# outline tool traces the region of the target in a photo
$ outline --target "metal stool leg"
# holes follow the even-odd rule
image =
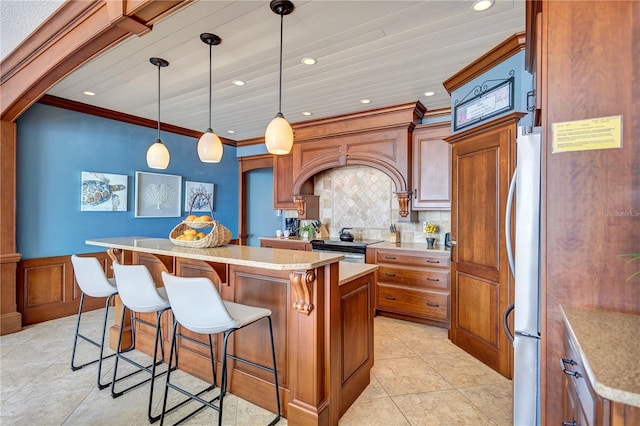
[[[97,386],[99,389],[103,389],[109,386],[111,382],[104,384],[101,383],[101,372],[103,360],[115,356],[115,353],[104,357],[104,345],[106,333],[109,307],[109,305],[113,295],[107,297],[105,305],[102,334],[100,344],[84,335],[79,332],[85,293],[82,293],[80,302],[72,352],[71,365],[71,369],[74,371],[95,363],[98,362],[97,382]],[[80,338],[91,344],[99,348],[99,357],[96,359],[80,365],[75,365],[75,356],[78,342],[78,338]]]
[[[116,398],[131,390],[140,386],[150,381],[151,390],[150,388],[148,407],[148,419],[151,424],[160,419],[160,415],[152,416],[153,398],[153,389],[156,377],[165,374],[171,369],[170,364],[167,370],[156,375],[156,367],[164,362],[164,347],[162,343],[161,320],[162,314],[170,308],[160,311],[156,312],[155,333],[153,360],[151,364],[144,366],[121,354],[135,348],[135,324],[132,331],[132,344],[130,348],[125,351],[120,350],[122,338],[122,327],[120,330],[116,352],[116,358],[114,368],[113,379],[111,383],[111,397]],[[151,377],[134,384],[123,390],[118,392],[115,391],[115,384],[120,381],[143,371],[150,373]],[[120,358],[137,367],[137,370],[117,379],[118,363]],[[132,324],[136,322],[151,325],[151,324],[139,319],[135,319],[131,310]],[[121,324],[124,322],[125,309],[122,310]],[[161,354],[161,358],[158,360],[158,346],[160,346]]]
[[[276,418],[269,423],[270,426],[275,425],[279,421],[281,417],[281,413],[279,392],[279,388],[277,370],[274,340],[273,333],[271,316],[267,317],[269,324],[271,346],[273,365],[273,370],[274,376],[276,397],[277,407],[277,414]]]
[[[177,425],[188,419],[199,412],[207,406],[219,412],[221,410],[212,403],[221,396],[219,395],[208,401],[204,400],[199,396],[216,388],[216,379],[215,358],[214,356],[211,335],[208,335],[208,345],[196,340],[192,339],[177,332],[179,324],[177,321],[174,321],[174,328],[170,353],[169,362],[171,366],[175,355],[175,365],[167,373],[167,379],[165,385],[165,391],[163,403],[162,413],[160,417],[160,425],[163,425],[166,414],[182,406],[192,400],[199,402],[201,406],[179,420],[173,424]],[[203,346],[208,346],[210,351],[212,370],[212,384],[196,394],[190,392],[175,385],[170,382],[171,375],[171,371],[177,369],[178,363],[178,356],[177,339],[178,337]],[[177,391],[188,397],[188,398],[167,409],[168,389],[170,388]]]

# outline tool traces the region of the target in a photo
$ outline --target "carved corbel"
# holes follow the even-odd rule
[[[305,271],[292,271],[289,275],[290,282],[294,290],[296,300],[295,301],[293,307],[303,314],[308,315],[314,308],[311,302],[312,294],[312,284],[315,280],[315,272],[312,270],[307,270]]]
[[[409,203],[411,198],[411,194],[408,192],[397,192],[396,194],[399,205],[399,213],[401,217],[407,217],[409,214]]]
[[[299,216],[304,216],[305,212],[306,196],[296,195],[294,197],[294,203],[295,201],[297,211]]]

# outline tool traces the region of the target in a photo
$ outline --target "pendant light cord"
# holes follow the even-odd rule
[[[158,124],[157,126],[158,140],[160,140],[160,71],[161,67],[159,63],[158,66],[158,114]]]
[[[212,131],[212,44],[209,44],[210,49],[209,56],[209,62],[210,64],[209,69],[209,128],[208,126],[209,131]]]
[[[280,44],[280,52],[279,75],[279,110],[278,114],[282,117],[282,110],[281,106],[282,102],[282,73],[283,39],[283,19],[284,15],[280,13],[281,19]]]

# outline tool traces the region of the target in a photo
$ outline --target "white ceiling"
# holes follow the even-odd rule
[[[360,1],[294,0],[295,10],[284,18],[283,81],[282,113],[292,123],[421,100],[428,110],[450,106],[450,97],[441,83],[515,33],[525,31],[525,0],[497,0],[494,7],[483,13],[473,12],[470,0],[426,1]],[[278,86],[280,17],[270,10],[268,1],[234,1],[200,0],[192,3],[154,26],[153,31],[142,37],[131,38],[86,64],[61,81],[47,92],[52,95],[150,119],[157,120],[157,68],[149,63],[149,58],[156,56],[170,61],[170,66],[161,70],[161,122],[203,132],[208,126],[209,46],[200,41],[199,34],[210,31],[222,38],[222,44],[213,47],[213,128],[220,136],[240,140],[261,136],[278,109]],[[300,60],[309,55],[319,60],[313,67],[302,64]],[[245,80],[247,85],[240,87],[230,84],[233,79]],[[364,97],[373,100],[368,106],[358,102]],[[87,90],[96,92],[91,98],[82,93]],[[425,91],[435,91],[435,96],[425,97]],[[314,116],[304,117],[302,111],[311,111]]]

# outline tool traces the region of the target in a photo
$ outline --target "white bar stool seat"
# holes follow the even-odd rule
[[[166,406],[169,388],[174,389],[203,405],[182,419],[178,423],[182,422],[206,406],[218,411],[218,424],[222,425],[223,409],[223,402],[227,387],[227,357],[273,373],[277,408],[277,415],[268,425],[275,425],[280,420],[281,414],[275,350],[271,317],[271,310],[263,308],[223,301],[212,281],[205,277],[178,277],[162,272],[162,277],[171,304],[174,317],[174,329],[170,354],[170,365],[177,351],[176,338],[186,338],[177,332],[179,325],[195,333],[209,335],[209,346],[212,357],[212,366],[214,370],[214,378],[213,385],[204,391],[215,388],[215,365],[213,361],[213,349],[211,345],[211,334],[223,333],[224,337],[223,344],[220,391],[219,395],[209,401],[202,399],[199,395],[203,393],[193,394],[181,388],[170,382],[171,370],[167,375],[161,422],[163,424],[165,416],[168,412]],[[227,345],[229,336],[236,331],[265,318],[268,320],[270,336],[273,369],[227,353]],[[218,406],[212,403],[218,399]]]
[[[71,362],[71,369],[74,371],[97,362],[98,364],[97,379],[97,388],[102,389],[108,387],[111,383],[101,383],[102,367],[103,360],[114,356],[114,353],[104,357],[104,345],[107,326],[107,322],[109,306],[112,299],[118,292],[116,285],[115,279],[108,279],[99,261],[94,257],[82,257],[72,254],[71,260],[76,281],[81,291],[81,294],[72,351]],[[84,335],[79,332],[83,306],[85,296],[97,298],[106,297],[105,308],[101,339],[99,343]],[[99,348],[99,354],[98,358],[80,365],[75,365],[75,358],[78,339],[79,338]]]
[[[150,385],[148,409],[148,421],[152,423],[160,419],[160,415],[152,416],[154,383],[156,378],[167,372],[166,370],[156,375],[156,367],[164,362],[164,347],[162,342],[161,321],[162,314],[170,309],[170,304],[164,287],[157,288],[155,283],[148,269],[143,265],[124,265],[114,262],[113,267],[119,294],[123,304],[130,311],[132,328],[132,348],[135,348],[135,330],[134,323],[143,324],[155,328],[155,338],[152,364],[145,366],[123,355],[123,351],[120,350],[125,313],[126,309],[122,308],[121,324],[116,351],[116,357],[111,388],[111,396],[115,398],[150,381]],[[143,371],[148,373],[152,376],[117,392],[115,388],[116,382]],[[121,359],[135,366],[138,370],[117,379],[118,362]],[[156,321],[153,323],[134,317],[133,313],[156,313]],[[158,345],[162,351],[158,360]]]

